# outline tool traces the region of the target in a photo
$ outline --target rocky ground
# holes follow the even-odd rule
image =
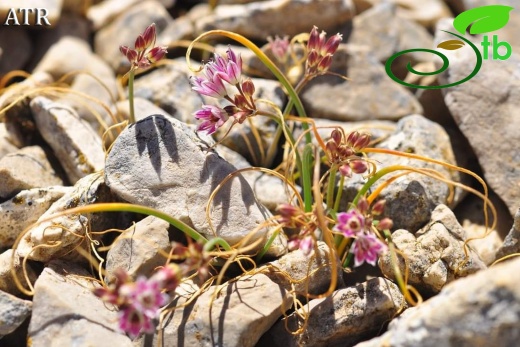
[[[512,45],[512,55],[506,60],[485,59],[477,75],[463,84],[443,89],[410,89],[392,80],[385,71],[385,61],[397,52],[417,48],[433,48],[448,38],[443,30],[453,31],[451,18],[468,9],[497,3],[489,0],[273,0],[269,1],[107,0],[41,0],[36,6],[47,9],[50,26],[37,26],[32,16],[28,25],[0,25],[0,177],[0,346],[360,346],[515,346],[520,336],[520,260],[513,258],[492,266],[497,259],[519,252],[520,214],[520,3],[516,0],[502,0],[498,3],[515,7],[506,26],[492,34]],[[171,306],[187,304],[166,315],[164,330],[132,339],[117,329],[117,312],[93,294],[97,271],[84,260],[89,246],[111,246],[102,252],[107,281],[112,281],[118,268],[123,268],[134,278],[163,265],[172,241],[180,241],[179,232],[158,218],[127,213],[69,214],[45,221],[48,216],[79,206],[105,202],[128,202],[152,207],[174,216],[208,237],[215,233],[232,244],[242,241],[263,220],[273,215],[277,206],[291,199],[281,178],[250,170],[233,178],[215,198],[209,224],[206,214],[208,197],[231,172],[262,163],[254,132],[247,123],[233,129],[213,151],[202,150],[215,142],[211,137],[195,132],[193,113],[209,100],[192,91],[184,53],[189,42],[206,30],[221,29],[242,34],[260,46],[268,45],[267,37],[308,33],[314,25],[330,34],[343,33],[343,41],[335,54],[331,70],[350,79],[329,75],[314,79],[300,94],[305,108],[318,126],[337,125],[348,131],[361,128],[371,133],[377,147],[417,154],[472,170],[485,179],[498,214],[494,229],[483,239],[486,230],[482,199],[458,188],[453,191],[437,180],[417,174],[406,175],[381,191],[394,225],[392,240],[408,261],[408,281],[426,300],[414,308],[395,282],[390,252],[379,259],[378,266],[332,271],[327,244],[321,242],[314,257],[306,257],[300,250],[288,252],[286,238],[278,236],[255,272],[222,285],[217,296],[213,286],[200,293],[197,280],[182,283]],[[115,142],[115,131],[102,138],[104,130],[129,116],[127,93],[121,82],[129,67],[118,46],[130,45],[149,24],[156,23],[158,45],[168,46],[167,62],[135,77],[136,123],[121,131]],[[469,49],[448,52],[450,67],[434,77],[406,76],[408,58],[417,69],[434,70],[439,62],[428,53],[413,53],[395,61],[394,74],[407,81],[431,86],[452,83],[468,75],[476,61]],[[283,109],[288,100],[281,86],[251,52],[234,45],[244,60],[244,73],[253,78],[257,97],[267,99]],[[482,186],[472,177],[433,163],[379,154],[370,155],[380,166],[403,165],[436,170],[445,177],[483,192]],[[253,120],[263,147],[272,144],[276,124],[263,116]],[[293,307],[294,292],[318,295],[327,291],[332,280],[338,285],[330,296],[312,299],[305,308]],[[358,175],[344,186],[342,210],[364,182]],[[214,36],[207,42],[223,53],[232,41]],[[1,1],[0,20],[3,24],[17,1]],[[308,314],[307,326],[297,336],[289,333],[300,328],[302,313]],[[122,235],[95,233],[111,229],[125,230]],[[209,57],[195,52],[193,64]],[[24,291],[14,282],[13,273],[23,282]],[[288,283],[281,271],[300,281]],[[470,38],[480,48],[481,34]],[[195,301],[186,302],[193,293],[200,294]],[[325,138],[331,129],[319,130]],[[288,69],[289,77],[299,72]]]

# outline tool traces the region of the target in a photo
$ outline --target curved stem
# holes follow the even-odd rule
[[[332,166],[329,173],[329,178],[327,188],[327,192],[326,205],[328,209],[332,209],[333,208],[334,188],[336,181],[337,166],[336,165],[332,165]]]
[[[131,68],[129,72],[128,89],[129,110],[129,121],[130,125],[135,123],[135,118],[134,97],[134,82],[135,72],[134,68]]]

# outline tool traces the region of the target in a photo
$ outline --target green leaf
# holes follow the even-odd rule
[[[491,5],[474,8],[463,12],[456,17],[453,22],[453,25],[457,31],[464,35],[467,29],[471,24],[470,34],[483,34],[497,30],[505,26],[509,20],[509,13],[513,8],[513,7],[502,5]]]
[[[463,41],[457,40],[453,39],[455,40],[449,40],[442,42],[437,45],[437,48],[441,48],[447,50],[456,50],[463,47],[465,45]]]

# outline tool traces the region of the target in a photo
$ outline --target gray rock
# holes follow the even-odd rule
[[[92,54],[86,58],[87,62],[83,73],[78,74],[74,78],[70,88],[74,93],[69,93],[59,99],[59,103],[73,107],[81,118],[85,120],[100,134],[110,126],[118,122],[116,116],[111,112],[111,108],[117,99],[118,93],[118,87],[115,75],[110,67],[98,55]],[[95,101],[76,94],[81,93],[87,96],[95,99]]]
[[[44,97],[37,97],[31,101],[31,107],[33,115],[39,130],[46,142],[51,146],[63,167],[70,181],[74,183],[89,174],[103,169],[104,165],[105,156],[100,138],[87,122],[79,118],[75,111],[71,108],[50,100]]]
[[[520,314],[520,291],[518,286],[520,265],[520,260],[516,259],[493,267],[449,284],[436,296],[428,300],[409,313],[405,312],[401,318],[391,325],[388,331],[381,336],[369,341],[358,344],[356,347],[381,347],[385,346],[400,347],[433,347],[444,346],[448,347],[471,346],[515,346],[520,338],[520,333],[518,329],[518,318]]]
[[[211,287],[198,298],[195,303],[166,315],[164,320],[169,323],[162,333],[162,340],[165,346],[192,346],[209,347],[213,346],[240,347],[254,347],[260,338],[291,305],[292,299],[286,290],[262,274],[256,274],[252,276],[247,275],[236,280],[218,287]]]
[[[395,229],[403,228],[414,232],[430,220],[431,211],[439,204],[448,204],[455,205],[460,199],[460,193],[456,190],[452,202],[448,201],[450,191],[448,185],[437,180],[417,173],[410,173],[395,180],[380,193],[379,198],[386,199],[385,215],[393,220]],[[394,134],[376,147],[385,148],[410,153],[445,162],[454,165],[455,161],[449,138],[443,128],[439,125],[426,119],[419,115],[413,115],[404,118],[397,123],[397,128]],[[434,169],[447,178],[459,182],[459,174],[442,166],[415,159],[383,154],[375,154],[368,157],[377,164],[378,170],[391,165],[401,165],[421,169]],[[346,193],[342,202],[342,209],[346,209],[353,196],[365,181],[356,177],[346,181]],[[373,185],[374,189],[387,180],[385,175],[380,181]]]
[[[330,297],[311,300],[305,308],[308,319],[307,324],[302,334],[297,337],[288,333],[285,326],[286,322],[291,332],[296,330],[303,324],[294,313],[277,323],[267,334],[263,336],[261,341],[265,346],[288,347],[304,346],[323,347],[329,347],[350,346],[368,337],[376,335],[381,330],[385,323],[399,313],[406,306],[406,302],[397,285],[390,281],[382,278],[375,278],[353,287],[337,290]],[[300,314],[305,314],[302,308]]]
[[[206,211],[206,205],[211,194],[227,175],[235,171],[233,166],[208,149],[208,145],[195,134],[193,130],[176,120],[157,115],[153,115],[126,128],[116,140],[107,158],[105,172],[107,182],[113,192],[126,201],[159,209],[192,226],[199,232],[208,237],[217,235],[225,239],[231,244],[237,243],[255,229],[251,242],[265,236],[266,232],[260,225],[271,215],[265,208],[258,203],[250,187],[241,175],[237,175],[224,186],[214,198],[210,206],[212,211]],[[271,248],[271,255],[281,255],[284,251],[284,239],[278,237]],[[210,216],[211,226],[206,218],[206,212]]]
[[[353,31],[348,40],[349,44],[360,46],[365,45],[369,47],[379,61],[383,62],[395,53],[404,50],[423,47],[426,48],[431,48],[433,44],[433,39],[427,30],[414,22],[406,19],[396,17],[397,7],[393,2],[383,2],[355,17],[353,21]],[[431,61],[431,54],[418,52],[414,52],[406,56],[412,59],[414,63],[421,61]]]
[[[94,40],[94,51],[108,63],[116,72],[124,74],[129,70],[130,64],[125,56],[119,50],[119,46],[124,45],[133,48],[136,39],[151,23],[155,23],[158,36],[173,20],[163,5],[159,1],[152,0],[150,1],[139,1],[135,5],[130,7],[113,21],[97,31]],[[127,24],[132,22],[132,26]]]
[[[514,217],[514,223],[500,248],[497,251],[496,256],[496,260],[512,254],[520,252],[520,209],[518,209]]]
[[[14,152],[18,150],[18,149],[13,143],[11,138],[10,140],[10,137],[6,127],[5,123],[0,123],[0,159],[6,155]]]
[[[275,176],[255,170],[248,170],[241,173],[251,187],[258,201],[272,213],[274,213],[277,206],[283,203],[288,203],[291,199],[291,194],[294,192],[288,188],[283,180]],[[225,146],[218,145],[217,150],[218,154],[236,168],[239,169],[243,169],[251,167],[251,164],[243,157],[241,155]],[[298,192],[301,192],[301,188],[297,186]]]
[[[16,284],[13,278],[13,271],[23,286],[28,289],[28,285],[24,282],[24,270],[22,260],[17,256],[13,257],[14,249],[9,249],[0,254],[0,290],[15,295],[19,295],[22,293]],[[32,286],[35,283],[37,276],[35,271],[32,267],[30,263],[25,263],[25,272]]]
[[[55,43],[48,49],[43,57],[33,71],[34,72],[47,72],[56,80],[60,78],[64,75],[71,72],[85,70],[88,62],[88,58],[92,53],[89,44],[81,39],[70,36],[65,36]]]
[[[386,74],[385,69],[368,47],[341,44],[336,53],[330,70],[341,75],[348,77],[348,81],[336,76],[329,75],[321,76],[312,80],[302,92],[301,98],[308,113],[314,117],[343,121],[380,120],[396,120],[408,115],[422,112],[422,107],[411,92],[395,82]]]
[[[107,1],[102,1],[89,7],[86,14],[88,19],[93,23],[93,29],[96,31],[109,24],[118,17],[124,14],[125,11],[139,3],[141,1],[135,0],[109,0]],[[176,0],[159,0],[158,2],[162,4],[166,8],[170,8],[175,4]]]
[[[131,340],[126,336],[118,332],[117,324],[118,318],[117,312],[109,307],[93,294],[92,290],[100,285],[96,281],[88,279],[90,274],[76,265],[59,261],[53,261],[45,268],[35,284],[35,292],[33,300],[33,312],[29,326],[28,337],[32,342],[32,346],[36,347],[45,346],[73,346],[85,347],[90,346],[95,342],[95,346],[132,346]]]
[[[168,113],[147,99],[139,97],[134,97],[134,116],[136,121],[144,119],[151,114],[159,114],[168,118],[172,116],[168,114]],[[130,111],[129,101],[124,99],[123,101],[119,101],[116,105],[117,112],[119,116],[123,119],[129,119]]]
[[[149,277],[155,268],[165,264],[166,260],[164,256],[160,252],[161,250],[167,253],[170,247],[168,232],[169,224],[164,220],[149,216],[123,232],[112,244],[106,258],[106,280],[109,284],[115,280],[114,271],[118,269],[124,269],[126,273],[134,279],[141,275]]]
[[[298,295],[319,295],[328,291],[332,277],[332,266],[330,260],[330,250],[324,242],[318,241],[318,252],[315,251],[312,256],[307,256],[299,249],[289,253],[283,256],[279,259],[270,263],[265,267],[258,269],[274,281],[285,287],[288,292],[292,290]],[[335,257],[333,264],[336,268],[336,285],[335,289],[344,287],[343,274],[343,269],[340,261],[334,252],[333,258]]]
[[[193,75],[186,66],[186,61],[184,58],[175,60],[176,64],[169,64],[158,68],[145,76],[136,79],[134,87],[134,95],[148,100],[165,111],[170,115],[183,122],[189,124],[195,124],[193,113],[199,109],[205,100],[195,92],[191,90],[191,86],[189,82],[189,76]]]
[[[515,214],[520,198],[520,157],[516,148],[516,144],[520,139],[520,133],[516,130],[520,125],[520,118],[515,116],[520,110],[520,83],[518,67],[520,63],[520,56],[514,51],[510,58],[504,61],[499,60],[485,59],[479,72],[468,81],[451,88],[443,89],[446,104],[459,128],[468,140],[475,153],[482,168],[487,183],[498,194],[508,207],[511,215]],[[468,76],[474,68],[476,59],[472,50],[468,48],[457,50],[446,54],[450,62],[449,68],[439,77],[443,84],[456,82]],[[437,43],[453,37],[437,29],[435,41]],[[454,31],[450,22],[444,21],[439,25],[439,29]]]
[[[27,300],[20,299],[10,294],[0,291],[0,321],[3,323],[0,326],[0,338],[12,332],[24,322],[26,318],[30,315],[32,306],[32,302]]]
[[[392,235],[392,240],[397,248],[406,258],[406,265],[401,256],[398,264],[402,274],[408,269],[408,283],[427,293],[437,293],[448,283],[465,276],[486,268],[486,266],[475,251],[467,245],[467,257],[464,250],[464,243],[468,239],[465,232],[457,221],[453,213],[445,205],[439,205],[432,213],[431,221],[423,228],[414,234],[402,229],[395,231]],[[380,257],[379,264],[384,276],[394,278],[390,252]]]
[[[40,188],[57,185],[63,185],[64,183],[51,166],[46,154],[40,146],[31,146],[25,147],[13,153],[7,155],[0,159],[0,199],[10,198],[14,195],[25,189]]]
[[[35,95],[29,92],[34,88],[38,88],[48,86],[53,82],[53,78],[49,73],[43,72],[37,72],[21,82],[10,85],[0,97],[0,107],[2,114],[0,117],[5,123],[5,128],[9,134],[9,142],[19,148],[33,144],[32,139],[35,135],[36,129],[29,103]],[[27,96],[22,98],[23,94]]]
[[[12,27],[3,26],[2,30],[0,32],[0,49],[6,53],[0,57],[0,75],[3,75],[14,70],[24,70],[25,65],[29,60],[31,56],[32,50],[30,38],[26,30],[16,26]],[[4,17],[0,16],[3,25],[5,21]]]
[[[53,186],[55,187],[37,188],[22,191],[10,199],[0,204],[0,247],[9,247],[13,245],[19,234],[33,223],[57,200],[67,193],[71,191],[71,187]]]
[[[310,32],[313,24],[324,30],[329,30],[339,25],[343,25],[353,17],[353,7],[350,0],[333,0],[327,1],[307,0],[277,1],[252,2],[244,5],[221,5],[216,7],[214,12],[208,16],[202,17],[195,22],[197,32],[201,33],[208,30],[217,29],[232,31],[252,39],[265,40],[267,36],[282,35],[288,35],[292,36],[304,32]]]
[[[89,243],[84,240],[87,227],[89,232],[103,231],[107,229],[116,227],[114,215],[100,213],[79,215],[75,214],[67,214],[44,222],[48,217],[75,207],[82,206],[97,202],[114,202],[114,197],[105,184],[102,174],[92,174],[78,181],[71,191],[52,204],[50,208],[38,219],[38,224],[27,231],[21,240],[16,250],[19,256],[43,262],[47,262],[53,259],[67,255],[73,259],[78,256],[73,250],[78,247],[89,247]]]
[[[175,46],[179,40],[189,40],[195,38],[194,27],[192,20],[185,16],[176,17],[175,20],[169,23],[164,29],[157,37],[157,44],[163,46]]]

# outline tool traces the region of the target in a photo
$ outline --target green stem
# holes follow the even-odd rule
[[[216,245],[219,245],[223,247],[225,251],[230,251],[232,250],[230,245],[223,239],[219,237],[215,237],[206,242],[203,248],[204,251],[207,252],[211,251]]]
[[[329,178],[328,182],[327,191],[326,205],[328,209],[332,209],[333,207],[334,188],[336,181],[337,166],[336,165],[332,165],[332,166],[329,173]]]
[[[129,123],[131,124],[135,123],[134,99],[134,82],[135,72],[134,68],[131,68],[129,72],[128,87],[129,112]]]
[[[279,235],[281,228],[280,228],[276,230],[275,230],[270,237],[257,256],[255,260],[257,263],[261,261],[261,260],[268,250],[274,241],[277,236]]]
[[[340,204],[344,186],[345,177],[342,175],[340,175],[340,179],[338,191],[334,205],[333,209],[336,214],[337,212]]]
[[[306,144],[304,148],[303,154],[302,171],[301,169],[303,187],[304,195],[304,200],[305,212],[312,212],[312,189],[311,178],[313,155],[313,148],[312,144]]]

